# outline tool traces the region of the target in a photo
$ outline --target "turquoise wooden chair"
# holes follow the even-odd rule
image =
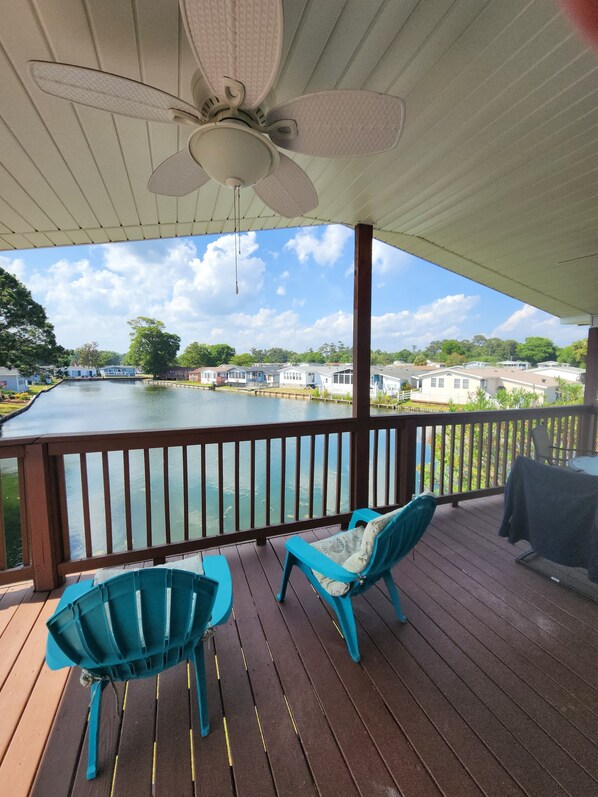
[[[351,598],[369,589],[381,578],[386,585],[398,619],[402,622],[407,622],[401,607],[400,596],[391,574],[391,568],[414,547],[427,529],[435,510],[435,497],[429,493],[414,499],[402,509],[383,515],[369,509],[356,510],[353,514],[347,531],[312,544],[297,536],[290,538],[286,543],[287,552],[280,593],[277,597],[280,602],[284,600],[289,577],[293,566],[297,566],[306,576],[319,595],[329,604],[336,614],[351,657],[358,663],[360,659],[356,627]]]
[[[102,693],[109,682],[131,680],[153,676],[183,661],[190,660],[194,665],[198,697],[201,736],[206,736],[209,732],[204,653],[203,642],[211,627],[226,621],[232,609],[232,584],[227,562],[221,555],[204,558],[202,575],[180,569],[158,567],[127,571],[96,585],[91,580],[77,583],[66,589],[55,612],[47,622],[49,633],[46,654],[47,665],[52,669],[76,665],[83,669],[83,681],[91,682],[87,779],[95,778],[97,771],[98,734]]]

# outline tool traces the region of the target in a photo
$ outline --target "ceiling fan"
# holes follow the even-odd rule
[[[400,98],[370,91],[354,90],[321,91],[299,97],[268,109],[264,104],[275,83],[280,64],[283,33],[282,0],[179,0],[183,23],[200,71],[192,88],[194,105],[145,84],[107,72],[54,62],[30,61],[32,78],[43,92],[80,104],[141,119],[186,124],[193,128],[186,148],[165,160],[155,169],[148,182],[148,189],[157,194],[181,197],[203,186],[210,178],[234,189],[238,207],[238,189],[253,186],[258,197],[277,214],[293,219],[315,209],[319,201],[313,183],[302,168],[278,148],[312,156],[335,157],[370,154],[392,149],[398,142],[404,118],[404,103]]]

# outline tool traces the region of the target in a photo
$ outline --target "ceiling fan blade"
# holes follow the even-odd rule
[[[181,116],[189,115],[199,123],[202,121],[200,112],[193,106],[174,96],[155,88],[130,79],[93,69],[58,63],[38,61],[29,61],[32,78],[40,89],[49,94],[84,105],[106,111],[151,121],[173,122],[177,111],[182,112]]]
[[[332,90],[305,95],[281,104],[271,109],[266,118],[267,125],[283,120],[295,120],[297,127],[297,137],[288,137],[284,128],[273,130],[269,135],[276,145],[289,150],[313,156],[336,157],[371,154],[391,149],[397,145],[406,113],[403,100],[394,96],[359,90]]]
[[[210,180],[209,176],[193,159],[186,148],[162,162],[153,172],[148,183],[148,189],[154,193],[169,196],[184,196],[199,188]]]
[[[274,173],[257,183],[254,187],[255,192],[262,201],[276,213],[287,218],[296,218],[314,209],[318,204],[318,197],[312,182],[304,170],[284,154],[280,152],[280,164]]]
[[[184,25],[199,67],[211,89],[220,99],[225,100],[227,77],[243,83],[245,90],[245,97],[242,106],[249,109],[258,107],[270,90],[278,73],[282,48],[283,26],[282,0],[179,0]]]

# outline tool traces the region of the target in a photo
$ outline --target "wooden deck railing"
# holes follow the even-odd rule
[[[357,500],[368,494],[369,505],[384,508],[406,504],[415,492],[431,489],[442,502],[501,492],[516,454],[531,454],[531,428],[542,420],[556,444],[574,448],[596,438],[596,415],[593,407],[577,406],[527,410],[413,415],[372,416],[365,426],[353,418],[303,423],[79,435],[56,435],[0,441],[0,584],[33,577],[37,588],[50,588],[72,571],[145,559],[161,562],[166,556],[244,539],[263,541],[271,535],[346,521]],[[369,432],[369,456],[363,456],[363,434]]]

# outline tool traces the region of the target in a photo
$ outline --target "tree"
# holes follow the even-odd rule
[[[108,350],[100,350],[99,355],[99,363],[98,367],[103,367],[111,365],[119,365],[122,361],[123,355],[117,352]]]
[[[140,366],[145,373],[149,373],[156,377],[174,362],[180,345],[180,336],[164,331],[164,323],[156,319],[141,316],[128,322],[132,329],[130,334],[131,342],[127,357],[128,363]]]
[[[233,356],[230,360],[230,364],[237,365],[243,367],[251,367],[254,363],[253,357],[248,353],[241,353]]]
[[[559,362],[578,367],[585,365],[587,357],[587,338],[576,341],[560,350],[557,358]]]
[[[527,361],[535,365],[541,361],[556,360],[556,349],[554,344],[549,338],[534,336],[526,337],[525,342],[517,346],[517,354],[520,359]]]
[[[191,342],[184,350],[177,359],[178,364],[184,367],[195,368],[218,364],[213,361],[213,357],[209,346],[203,343]]]
[[[463,354],[455,353],[450,353],[445,359],[445,365],[450,366],[461,365],[465,363],[466,358]]]
[[[210,364],[217,365],[228,364],[235,355],[236,353],[235,349],[229,345],[224,343],[219,343],[217,344],[213,344],[208,347],[210,351],[213,362]]]
[[[64,353],[64,349],[57,345],[53,325],[48,321],[45,310],[41,305],[34,301],[29,290],[13,275],[0,268],[0,365],[11,368],[18,368],[25,376],[34,373],[38,364],[55,364]]]
[[[97,342],[93,341],[92,342],[83,344],[83,345],[75,350],[75,354],[76,362],[80,365],[87,368],[99,368],[101,357]]]
[[[423,366],[427,364],[427,359],[424,353],[419,353],[417,354],[416,354],[413,360],[413,365],[419,366]]]
[[[325,360],[323,355],[319,352],[314,351],[310,348],[307,352],[297,353],[293,359],[297,363],[303,362],[307,363],[311,363],[324,364]]]

